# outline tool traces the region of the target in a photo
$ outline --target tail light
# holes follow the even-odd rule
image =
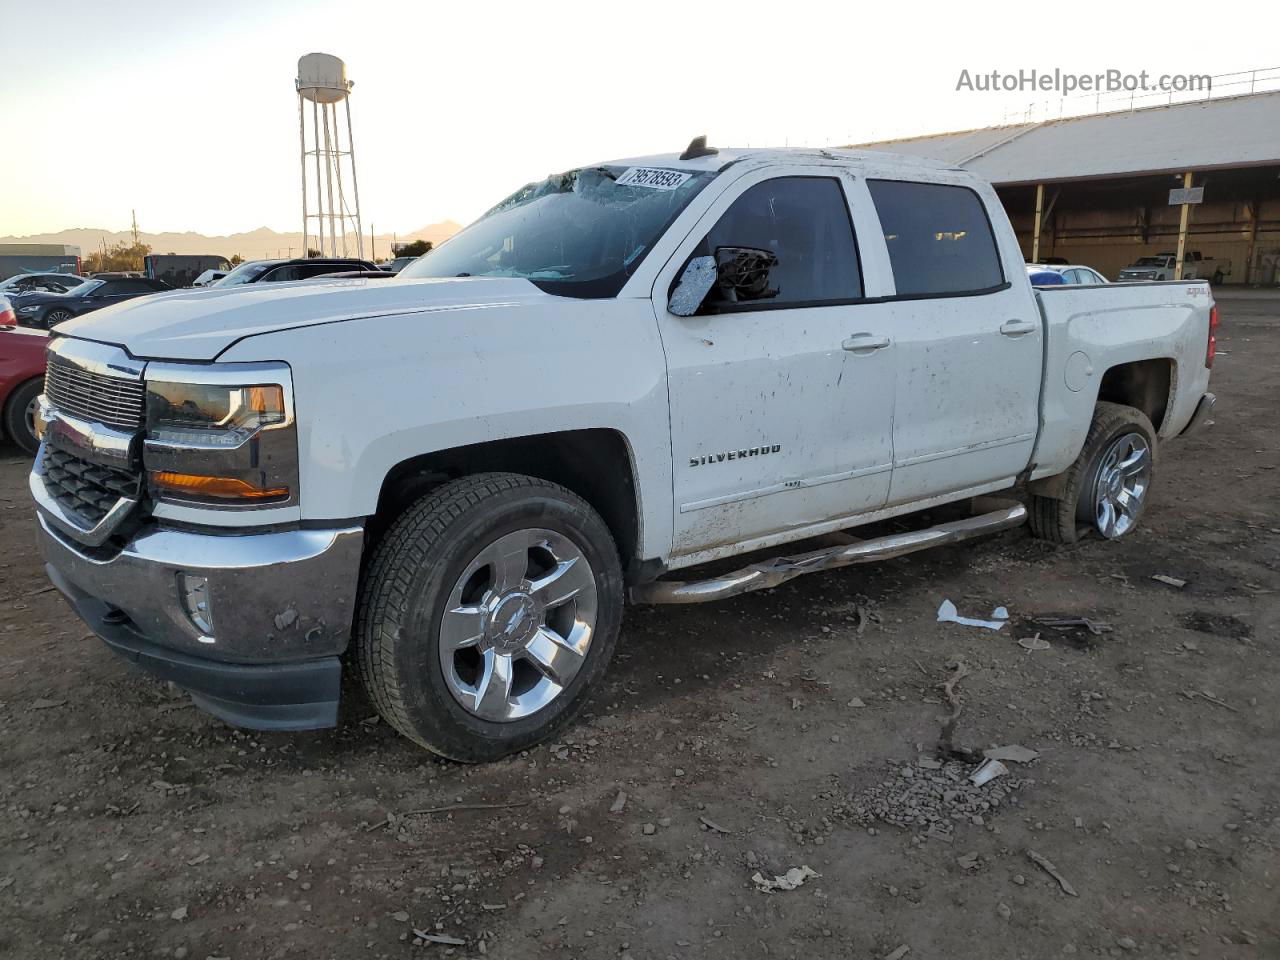
[[[16,325],[16,314],[11,307],[0,308],[0,326],[11,325]]]
[[[1205,361],[1205,366],[1211,368],[1213,364],[1216,352],[1216,336],[1220,321],[1218,306],[1214,305],[1210,311],[1208,336],[1207,341]]]

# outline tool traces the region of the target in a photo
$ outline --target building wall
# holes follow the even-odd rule
[[[1157,177],[1120,181],[1046,185],[1046,207],[1056,192],[1057,198],[1042,227],[1040,255],[1060,257],[1092,266],[1113,280],[1119,270],[1141,256],[1176,251],[1181,207],[1167,204],[1171,177]],[[1187,249],[1218,260],[1229,283],[1280,284],[1280,183],[1276,170],[1252,168],[1242,171],[1222,171],[1197,179],[1196,185],[1205,184],[1207,202],[1190,207]],[[1031,256],[1034,219],[1034,188],[1020,187],[1000,191],[1026,257]]]

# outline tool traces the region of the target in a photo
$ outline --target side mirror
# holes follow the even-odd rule
[[[693,257],[686,266],[670,295],[668,309],[674,315],[684,317],[693,316],[700,307],[717,280],[717,266],[716,259],[710,256]]]

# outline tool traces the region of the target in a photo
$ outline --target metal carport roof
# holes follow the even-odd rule
[[[1280,91],[1216,99],[1211,99],[1036,123],[1004,126],[884,142],[856,145],[857,149],[876,150],[922,156],[960,165],[996,184],[1007,185],[1271,164],[1280,164]]]

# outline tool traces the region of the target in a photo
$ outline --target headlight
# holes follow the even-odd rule
[[[39,311],[40,307],[39,305],[30,305],[26,306],[21,306],[16,309],[16,314],[20,316],[28,316],[33,315]]]
[[[151,493],[157,499],[226,507],[279,506],[297,503],[298,464],[297,441],[292,408],[292,386],[288,367],[282,364],[233,364],[185,368],[178,364],[150,364],[147,369],[147,436],[143,453]]]

